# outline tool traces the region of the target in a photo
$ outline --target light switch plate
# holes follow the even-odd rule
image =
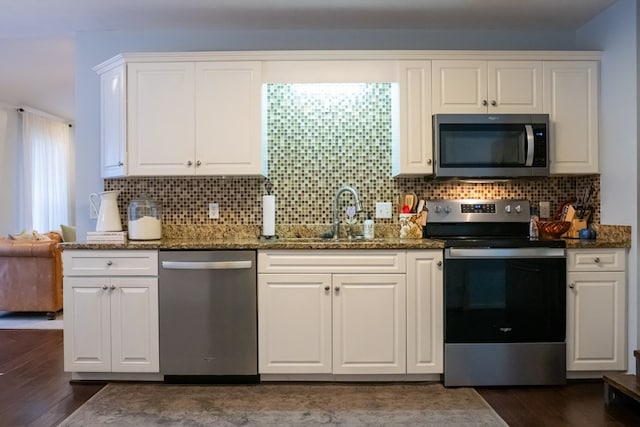
[[[392,218],[392,203],[390,202],[376,202],[376,212],[375,217],[378,218]]]
[[[218,203],[212,202],[213,203],[209,203],[208,208],[209,206],[209,218],[212,219],[219,219],[219,207]]]
[[[548,202],[540,202],[539,206],[539,210],[540,218],[550,218],[550,203]]]

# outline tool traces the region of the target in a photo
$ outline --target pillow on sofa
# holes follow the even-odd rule
[[[15,240],[31,240],[50,241],[51,239],[47,236],[39,233],[35,230],[23,230],[20,234],[9,234],[9,238]]]
[[[64,242],[75,242],[76,240],[76,227],[74,226],[66,225],[62,224],[60,225],[62,234],[62,238]]]

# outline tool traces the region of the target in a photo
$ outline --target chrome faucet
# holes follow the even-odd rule
[[[358,192],[353,188],[348,186],[344,186],[337,190],[334,198],[333,215],[333,227],[332,229],[333,239],[338,239],[340,220],[340,213],[338,207],[339,198],[341,194],[345,192],[349,192],[353,195],[355,202],[355,206],[356,212],[362,212],[362,204],[359,197]]]

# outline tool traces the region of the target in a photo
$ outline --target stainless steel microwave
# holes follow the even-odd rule
[[[549,114],[433,114],[434,173],[436,178],[501,178],[549,176]]]

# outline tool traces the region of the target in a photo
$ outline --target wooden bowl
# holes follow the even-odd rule
[[[553,220],[549,220],[547,221],[538,221],[537,224],[540,238],[547,240],[558,239],[569,230],[571,226],[571,222],[567,221]]]

